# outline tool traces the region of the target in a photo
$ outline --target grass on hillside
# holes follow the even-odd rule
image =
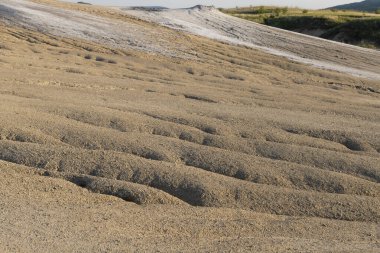
[[[271,26],[313,35],[324,38],[366,47],[380,48],[380,14],[363,12],[338,10],[309,10],[296,8],[278,7],[262,7],[252,7],[228,9],[220,9],[225,13],[241,18],[255,22]]]

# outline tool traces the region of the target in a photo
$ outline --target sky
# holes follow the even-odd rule
[[[199,4],[206,5],[214,5],[217,7],[226,7],[247,6],[254,5],[252,6],[269,5],[297,7],[313,9],[318,9],[330,7],[337,5],[349,3],[354,2],[360,2],[360,0],[66,0],[72,2],[82,1],[91,3],[95,4],[99,4],[111,6],[162,6],[172,8],[180,8],[191,7]]]

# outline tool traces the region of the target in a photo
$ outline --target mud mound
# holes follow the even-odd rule
[[[32,1],[1,1],[0,9],[7,12],[7,20],[0,23],[0,216],[5,217],[0,224],[0,251],[53,252],[58,248],[63,252],[186,251],[211,251],[318,252],[378,252],[379,239],[377,233],[380,217],[380,103],[380,82],[312,67],[257,50],[190,35],[130,17],[117,10],[45,0]],[[73,33],[59,23],[73,12],[73,18],[67,23],[83,22]],[[134,35],[142,44],[142,48],[116,44]],[[199,10],[195,9],[186,10],[193,19],[196,13],[219,15],[217,10]],[[47,22],[46,14],[56,17],[42,32],[36,30],[38,22]],[[178,53],[179,58],[160,52],[165,47]],[[116,33],[105,28],[116,24],[125,28]],[[161,13],[178,13],[182,19],[184,10],[166,11]],[[355,49],[349,48],[344,53],[353,58]],[[189,47],[194,53],[184,61]],[[16,19],[9,14],[8,8],[15,10]],[[91,27],[90,34],[83,34],[86,27]],[[116,36],[113,45],[110,33]],[[155,55],[148,48],[158,49]],[[367,69],[361,62],[358,69]],[[324,50],[334,50],[328,44]],[[373,60],[373,69],[378,63]]]
[[[256,48],[276,55],[283,56],[295,61],[313,65],[325,69],[329,69],[369,78],[380,80],[377,69],[380,67],[380,62],[376,60],[374,61],[372,56],[376,55],[380,58],[379,52],[375,50],[364,49],[339,43],[333,42],[270,27],[247,21],[224,14],[213,7],[205,6],[196,6],[189,9],[167,10],[160,12],[153,13],[142,10],[126,10],[128,14],[175,29],[233,44]]]
[[[93,41],[110,46],[114,48],[139,50],[152,53],[185,58],[191,57],[191,49],[186,48],[185,43],[180,44],[182,39],[176,37],[176,42],[171,38],[170,32],[160,38],[164,39],[160,42],[155,39],[163,33],[159,28],[150,27],[146,24],[134,21],[128,22],[120,22],[120,20],[110,19],[106,17],[92,15],[87,13],[49,6],[22,0],[2,1],[0,4],[0,19],[10,25],[15,25],[42,32],[56,36],[74,38]],[[129,18],[121,16],[120,19],[128,19]]]
[[[195,5],[197,6],[194,6],[188,9],[190,10],[205,11],[209,11],[218,10],[213,6],[199,5]]]

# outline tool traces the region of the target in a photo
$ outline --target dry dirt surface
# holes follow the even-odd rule
[[[167,9],[156,11],[152,11],[141,9],[124,9],[128,14],[175,29],[184,31],[229,43],[251,47],[260,49],[272,54],[286,57],[291,60],[312,65],[325,69],[329,69],[351,74],[358,76],[380,80],[380,52],[375,50],[367,49],[330,41],[279,29],[236,18],[223,13],[213,7],[201,6],[197,6],[187,9]]]
[[[380,252],[380,84],[378,80],[317,68],[255,48],[228,43],[165,27],[130,16],[125,11],[45,0],[31,1],[0,1],[0,252],[310,252]],[[369,63],[357,57],[358,66],[335,62],[344,66],[374,73],[380,66],[376,57]],[[362,49],[347,47],[357,53]]]

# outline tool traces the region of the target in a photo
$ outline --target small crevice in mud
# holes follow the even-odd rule
[[[168,161],[169,159],[164,155],[160,153],[153,150],[141,150],[137,152],[132,152],[132,154],[149,160],[160,161]]]
[[[361,85],[352,85],[343,83],[335,82],[328,82],[329,85],[332,85],[332,88],[337,89],[340,87],[347,87],[354,88],[354,89],[368,92],[380,94],[380,91],[375,89],[376,88],[370,87],[369,87]]]
[[[57,172],[45,171],[42,175],[55,178],[60,178],[68,181],[75,184],[80,187],[84,188],[94,193],[98,193],[112,196],[120,198],[128,202],[132,202],[140,205],[155,204],[185,205],[188,205],[181,200],[167,193],[160,190],[143,185],[122,181],[91,176]]]
[[[208,134],[219,135],[221,134],[221,130],[214,126],[212,126],[216,124],[209,124],[198,121],[192,121],[185,118],[181,118],[173,117],[168,118],[164,116],[157,115],[152,113],[142,112],[143,115],[150,117],[154,119],[170,123],[181,125],[188,127],[190,127],[196,130],[199,130],[203,132]]]
[[[349,137],[346,133],[334,131],[326,130],[303,130],[286,128],[285,131],[292,134],[302,135],[306,135],[310,137],[321,139],[338,143],[345,146],[348,149],[352,151],[372,151],[373,149],[368,143],[358,140],[353,137]]]
[[[341,143],[349,149],[353,151],[365,151],[367,150],[364,144],[359,141],[353,139],[347,138]]]
[[[195,95],[191,95],[185,94],[184,97],[188,99],[197,100],[203,102],[213,103],[217,103],[218,102],[211,99],[201,96]]]

